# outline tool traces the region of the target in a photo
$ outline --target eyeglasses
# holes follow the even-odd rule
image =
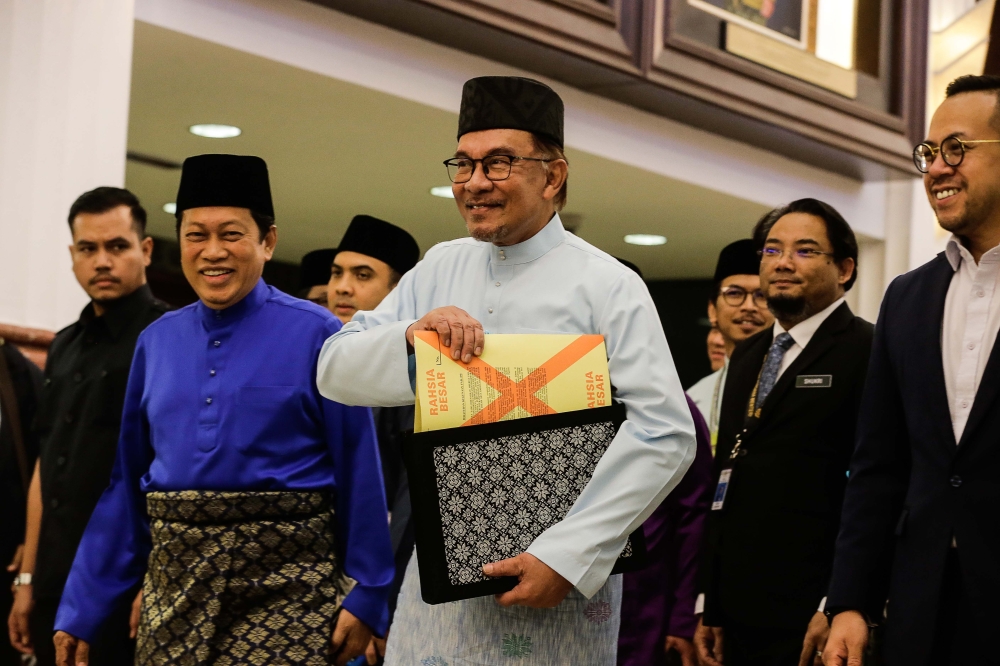
[[[818,250],[810,248],[797,248],[799,249],[789,250],[790,257],[794,260],[799,260],[808,261],[823,256],[827,256],[834,257],[833,253]],[[785,250],[774,247],[766,247],[756,253],[761,257],[762,261],[775,261],[781,258],[785,254]]]
[[[726,303],[733,307],[739,307],[744,304],[748,295],[752,295],[752,301],[757,307],[762,309],[767,307],[767,301],[763,292],[760,289],[750,292],[738,286],[733,285],[723,289],[720,293]]]
[[[499,181],[506,180],[510,176],[512,164],[515,160],[528,161],[534,161],[546,163],[555,160],[542,158],[502,155],[493,155],[481,159],[461,158],[446,159],[443,163],[447,168],[451,182],[458,184],[470,181],[474,175],[476,164],[481,163],[485,177],[492,181]]]
[[[942,154],[945,163],[952,167],[958,167],[963,161],[966,150],[966,145],[982,143],[1000,143],[1000,139],[996,140],[963,140],[956,137],[949,137],[943,141],[940,147],[935,147],[926,142],[915,146],[913,153],[913,160],[916,167],[923,174],[928,172],[938,152]]]

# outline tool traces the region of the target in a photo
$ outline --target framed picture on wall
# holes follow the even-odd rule
[[[802,49],[806,49],[809,23],[809,0],[688,0],[689,4],[719,17],[729,22],[741,25],[747,28]]]

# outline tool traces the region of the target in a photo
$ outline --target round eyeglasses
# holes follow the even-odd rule
[[[720,294],[725,302],[732,307],[739,307],[744,304],[748,296],[752,296],[752,302],[759,308],[763,309],[767,307],[767,301],[763,292],[760,289],[750,292],[738,286],[732,285],[720,291]]]
[[[487,179],[494,181],[506,180],[510,176],[512,163],[517,160],[525,161],[550,162],[555,159],[549,159],[529,157],[504,155],[493,155],[481,159],[461,158],[452,158],[444,161],[451,182],[458,184],[467,182],[472,179],[477,163],[482,165],[483,172]]]
[[[941,143],[940,147],[935,147],[926,142],[916,146],[913,151],[913,160],[916,167],[921,173],[928,173],[936,155],[940,152],[944,161],[948,166],[957,167],[961,164],[964,158],[967,145],[982,143],[1000,143],[1000,139],[996,140],[963,140],[957,137],[949,137]]]

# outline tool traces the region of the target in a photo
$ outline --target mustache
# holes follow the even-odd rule
[[[754,313],[753,315],[741,316],[732,320],[735,324],[750,323],[757,325],[762,325],[765,323],[762,315],[758,313]]]
[[[100,273],[92,278],[88,282],[88,284],[93,285],[100,281],[109,281],[115,283],[120,283],[121,279],[117,277],[110,274],[104,273]]]

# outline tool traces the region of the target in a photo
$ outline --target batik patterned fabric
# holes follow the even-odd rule
[[[331,664],[331,634],[344,597],[353,583],[343,575],[335,557],[331,507],[324,492],[240,492],[184,491],[148,493],[147,499],[153,545],[143,591],[142,613],[137,644],[136,666],[150,666]]]
[[[483,563],[504,560],[524,552],[543,531],[566,515],[591,477],[594,469],[617,432],[615,424],[609,421],[547,431],[543,433],[528,433],[437,448],[433,452],[449,580],[454,585],[463,585],[488,579],[482,572]],[[623,557],[631,556],[631,542],[627,542]]]
[[[425,604],[421,598],[418,563],[415,555],[410,561],[399,597],[396,615],[390,630],[385,661],[386,666],[479,666],[487,665],[538,666],[577,664],[592,666],[615,666],[621,609],[621,575],[612,575],[592,599],[588,599],[575,589],[571,590],[564,601],[554,609],[534,609],[521,606],[503,607],[491,596],[433,605]]]

